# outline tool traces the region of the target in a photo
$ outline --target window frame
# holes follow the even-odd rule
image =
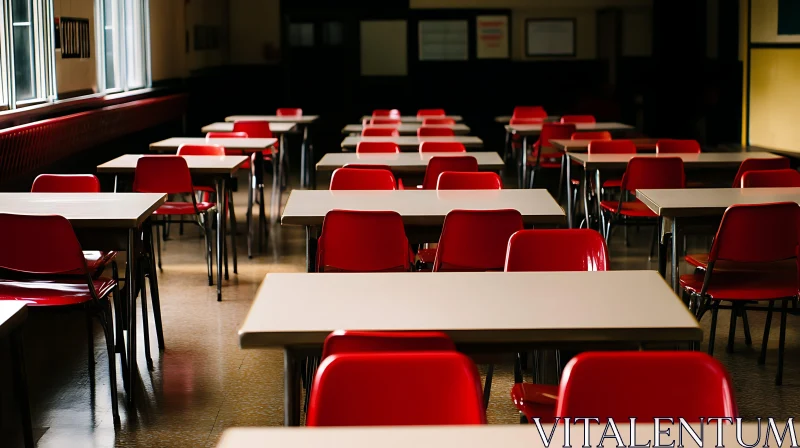
[[[98,90],[103,93],[117,93],[149,88],[152,84],[150,57],[150,27],[149,0],[111,0],[117,10],[111,13],[117,25],[111,28],[114,40],[112,53],[115,59],[115,65],[114,69],[116,85],[110,89],[107,85],[107,68],[106,43],[105,0],[95,0],[95,17],[97,18],[95,27],[97,63],[97,78]],[[128,23],[126,15],[127,1],[140,2],[141,18],[141,44],[142,84],[132,86],[128,74],[129,57],[128,32]]]

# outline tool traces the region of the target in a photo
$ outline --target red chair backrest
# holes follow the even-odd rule
[[[301,108],[278,108],[276,112],[277,117],[278,116],[302,116],[303,112]]]
[[[400,118],[384,117],[386,118],[376,117],[378,118],[374,117],[370,119],[369,124],[393,124],[397,125],[401,124],[401,122]]]
[[[207,140],[221,138],[249,138],[249,135],[245,132],[240,131],[236,132],[209,132],[205,135]]]
[[[373,110],[372,115],[374,117],[390,117],[394,116],[399,117],[400,113],[398,109],[375,109],[377,110]]]
[[[361,272],[406,271],[410,268],[409,247],[401,216],[395,211],[364,211],[332,210],[326,214],[318,241],[317,262],[317,271]]]
[[[659,139],[656,144],[656,154],[697,154],[701,153],[701,148],[699,143],[695,140],[662,139]]]
[[[719,259],[737,262],[769,262],[796,258],[800,227],[800,206],[793,202],[766,204],[740,204],[729,207],[723,215],[719,228],[713,241],[709,256],[709,264]]]
[[[438,127],[432,127],[422,125],[417,130],[417,135],[421,137],[424,136],[454,136],[455,134],[452,128]]]
[[[497,173],[491,172],[466,172],[444,171],[439,175],[436,190],[454,190],[477,189],[486,189],[493,190],[502,189],[502,181]]]
[[[685,188],[685,175],[683,161],[677,157],[633,157],[629,162],[621,183],[621,189],[633,192],[637,189],[672,189]]]
[[[4,249],[0,253],[0,268],[11,271],[28,274],[46,275],[72,273],[89,274],[80,244],[69,221],[65,217],[54,215],[31,216],[27,215],[0,214],[0,243]]]
[[[233,128],[233,132],[245,132],[249,138],[272,138],[273,136],[268,121],[235,121]]]
[[[440,174],[446,171],[473,172],[478,172],[478,166],[477,159],[472,156],[441,156],[437,157],[433,157],[429,160],[424,177],[422,185],[422,189],[436,189]]]
[[[419,150],[421,153],[440,152],[466,152],[466,148],[462,143],[458,142],[431,142],[429,141],[420,143]]]
[[[51,193],[79,193],[83,192],[90,193],[97,193],[101,191],[99,181],[96,176],[88,174],[68,175],[46,174],[41,174],[34,179],[30,192]]]
[[[437,248],[433,271],[479,271],[502,270],[505,264],[506,249],[511,235],[523,228],[522,217],[518,210],[503,209],[499,210],[453,210],[446,215],[440,239]]]
[[[598,140],[589,142],[588,151],[589,154],[633,154],[637,153],[637,148],[633,142],[629,140]]]
[[[605,240],[599,232],[591,229],[545,229],[541,230],[521,230],[512,235],[508,242],[505,266],[505,272],[522,271],[606,271],[609,267],[609,259],[607,246]]]
[[[362,129],[361,136],[399,136],[399,132],[397,128],[381,127],[366,126]]]
[[[354,353],[332,355],[322,361],[315,378],[308,407],[307,426],[372,426],[482,424],[486,422],[479,374],[473,362],[463,354],[453,351],[428,352]]]
[[[516,106],[513,111],[513,118],[538,118],[543,119],[548,117],[548,114],[542,106]]]
[[[741,184],[741,179],[744,173],[749,171],[764,170],[774,170],[790,168],[790,160],[785,157],[777,157],[773,158],[749,158],[744,160],[741,164],[733,182],[733,188],[739,188]]]
[[[343,167],[335,170],[331,178],[330,186],[330,190],[392,190],[396,189],[396,181],[391,171],[383,169],[372,169]]]
[[[775,188],[800,187],[800,172],[793,169],[784,169],[780,170],[759,170],[746,172],[742,177],[741,184],[742,188]]]
[[[443,118],[424,118],[421,125],[451,125],[455,124],[455,120],[452,118],[447,117]]]
[[[189,193],[193,192],[192,178],[186,160],[180,156],[142,156],[137,162],[134,176],[133,191],[145,193],[163,193],[170,194]]]
[[[331,355],[346,353],[381,352],[434,351],[456,351],[455,345],[447,335],[441,332],[433,331],[367,331],[337,330],[326,337],[323,347],[322,360]]]
[[[544,122],[544,118],[526,117],[512,117],[508,124],[512,125],[516,125],[537,124],[541,124]]]
[[[190,155],[205,156],[225,156],[225,151],[224,147],[217,145],[181,145],[177,151],[177,155],[182,156]]]
[[[540,135],[538,140],[536,143],[537,147],[542,145],[546,147],[550,146],[549,141],[553,139],[571,139],[571,135],[575,132],[576,128],[575,124],[571,123],[543,123]]]
[[[580,131],[572,134],[571,139],[574,140],[612,140],[612,134],[608,131]]]
[[[441,117],[446,115],[445,110],[443,109],[419,109],[417,113],[417,117],[421,118],[422,117]]]
[[[379,164],[357,163],[345,164],[343,168],[360,169],[365,169],[386,170],[391,171],[391,167],[389,165]]]
[[[373,142],[359,141],[356,146],[356,153],[396,153],[400,152],[399,146],[393,142]]]
[[[595,123],[596,121],[595,117],[591,115],[564,115],[561,119],[561,123]]]
[[[733,394],[733,385],[725,368],[712,357],[704,353],[689,351],[651,351],[621,352],[584,352],[573,358],[564,369],[559,388],[556,415],[563,417],[597,416],[604,421],[609,418],[627,422],[630,417],[636,417],[638,422],[653,422],[656,417],[684,418],[690,422],[699,422],[700,417],[739,417]],[[693,379],[689,382],[683,381],[688,377]]]

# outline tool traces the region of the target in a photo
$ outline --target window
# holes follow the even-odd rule
[[[28,104],[52,100],[55,96],[54,52],[52,50],[54,43],[53,21],[51,0],[7,0],[0,5],[0,15],[4,28],[0,42],[0,77],[3,81],[0,87],[0,105],[7,108],[14,108]]]
[[[289,45],[295,47],[314,47],[314,23],[290,23],[289,28]]]
[[[148,34],[148,0],[97,0],[97,17],[102,17],[102,27],[98,31],[98,40],[100,48],[101,59],[98,63],[98,73],[99,85],[106,91],[120,91],[141,88],[149,85]]]

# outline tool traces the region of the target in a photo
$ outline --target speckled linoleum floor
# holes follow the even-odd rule
[[[236,333],[248,311],[256,289],[267,272],[304,272],[304,235],[301,228],[275,228],[270,235],[268,251],[248,260],[243,237],[239,238],[239,273],[224,283],[223,302],[215,301],[215,288],[207,287],[202,242],[196,230],[187,228],[182,237],[173,229],[172,240],[165,243],[163,254],[164,271],[159,276],[166,350],[158,354],[152,334],[155,369],[148,373],[141,347],[138,354],[143,387],[134,410],[125,408],[122,382],[118,379],[122,427],[114,431],[108,389],[107,359],[99,326],[96,330],[94,379],[88,375],[84,322],[81,313],[57,314],[32,311],[25,331],[27,364],[30,384],[34,430],[39,447],[214,447],[223,429],[233,426],[274,426],[283,424],[282,352],[275,350],[240,350]],[[720,312],[716,357],[726,365],[733,377],[739,408],[744,417],[771,416],[783,418],[796,415],[800,405],[800,366],[797,317],[789,316],[784,386],[773,386],[777,354],[778,321],[775,317],[766,367],[755,365],[764,322],[764,313],[751,313],[750,323],[753,333],[753,347],[746,347],[740,325],[733,354],[724,351],[728,330],[728,312]],[[631,245],[627,248],[619,235],[610,244],[613,269],[656,269],[648,259],[649,229],[631,233]],[[494,424],[518,424],[518,416],[507,395],[513,382],[511,363],[497,366],[487,418]],[[17,431],[7,373],[0,372],[0,428],[3,432],[0,446],[16,446]],[[244,217],[244,196],[239,192],[237,216]],[[0,343],[0,366],[7,357],[7,346]],[[705,239],[689,240],[693,247],[707,243]],[[709,315],[701,322],[708,335]]]

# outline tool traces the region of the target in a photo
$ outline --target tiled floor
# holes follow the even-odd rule
[[[224,284],[223,303],[215,301],[215,288],[207,287],[202,242],[196,229],[187,229],[182,237],[173,229],[173,239],[165,244],[160,283],[166,350],[157,356],[153,372],[142,371],[143,390],[135,410],[128,411],[121,400],[122,427],[115,432],[112,424],[105,353],[99,326],[96,331],[94,380],[87,373],[84,320],[80,314],[55,314],[32,311],[26,331],[27,363],[32,392],[33,418],[40,447],[109,447],[113,446],[190,447],[214,446],[222,431],[227,427],[282,425],[282,353],[275,350],[240,350],[237,333],[260,281],[267,272],[299,272],[304,270],[304,235],[300,228],[275,228],[269,239],[269,252],[248,260],[240,237],[239,273]],[[727,312],[722,312],[720,318],[716,356],[727,366],[733,377],[741,413],[745,417],[770,416],[784,418],[795,415],[800,408],[800,368],[797,317],[789,316],[784,387],[772,385],[776,366],[778,319],[774,321],[767,366],[755,365],[764,322],[763,314],[751,313],[750,324],[753,331],[753,347],[745,346],[740,326],[733,355],[724,352],[728,326]],[[654,264],[648,261],[649,228],[631,233],[632,247],[625,247],[620,234],[612,241],[611,256],[614,269],[655,269]],[[491,423],[517,424],[518,417],[507,395],[513,382],[510,363],[496,369],[488,415]],[[139,363],[141,370],[146,365],[140,348]],[[153,333],[152,341],[154,354],[158,354]],[[707,333],[710,318],[702,321]],[[0,397],[10,397],[0,388]],[[241,208],[236,215],[245,216]]]

